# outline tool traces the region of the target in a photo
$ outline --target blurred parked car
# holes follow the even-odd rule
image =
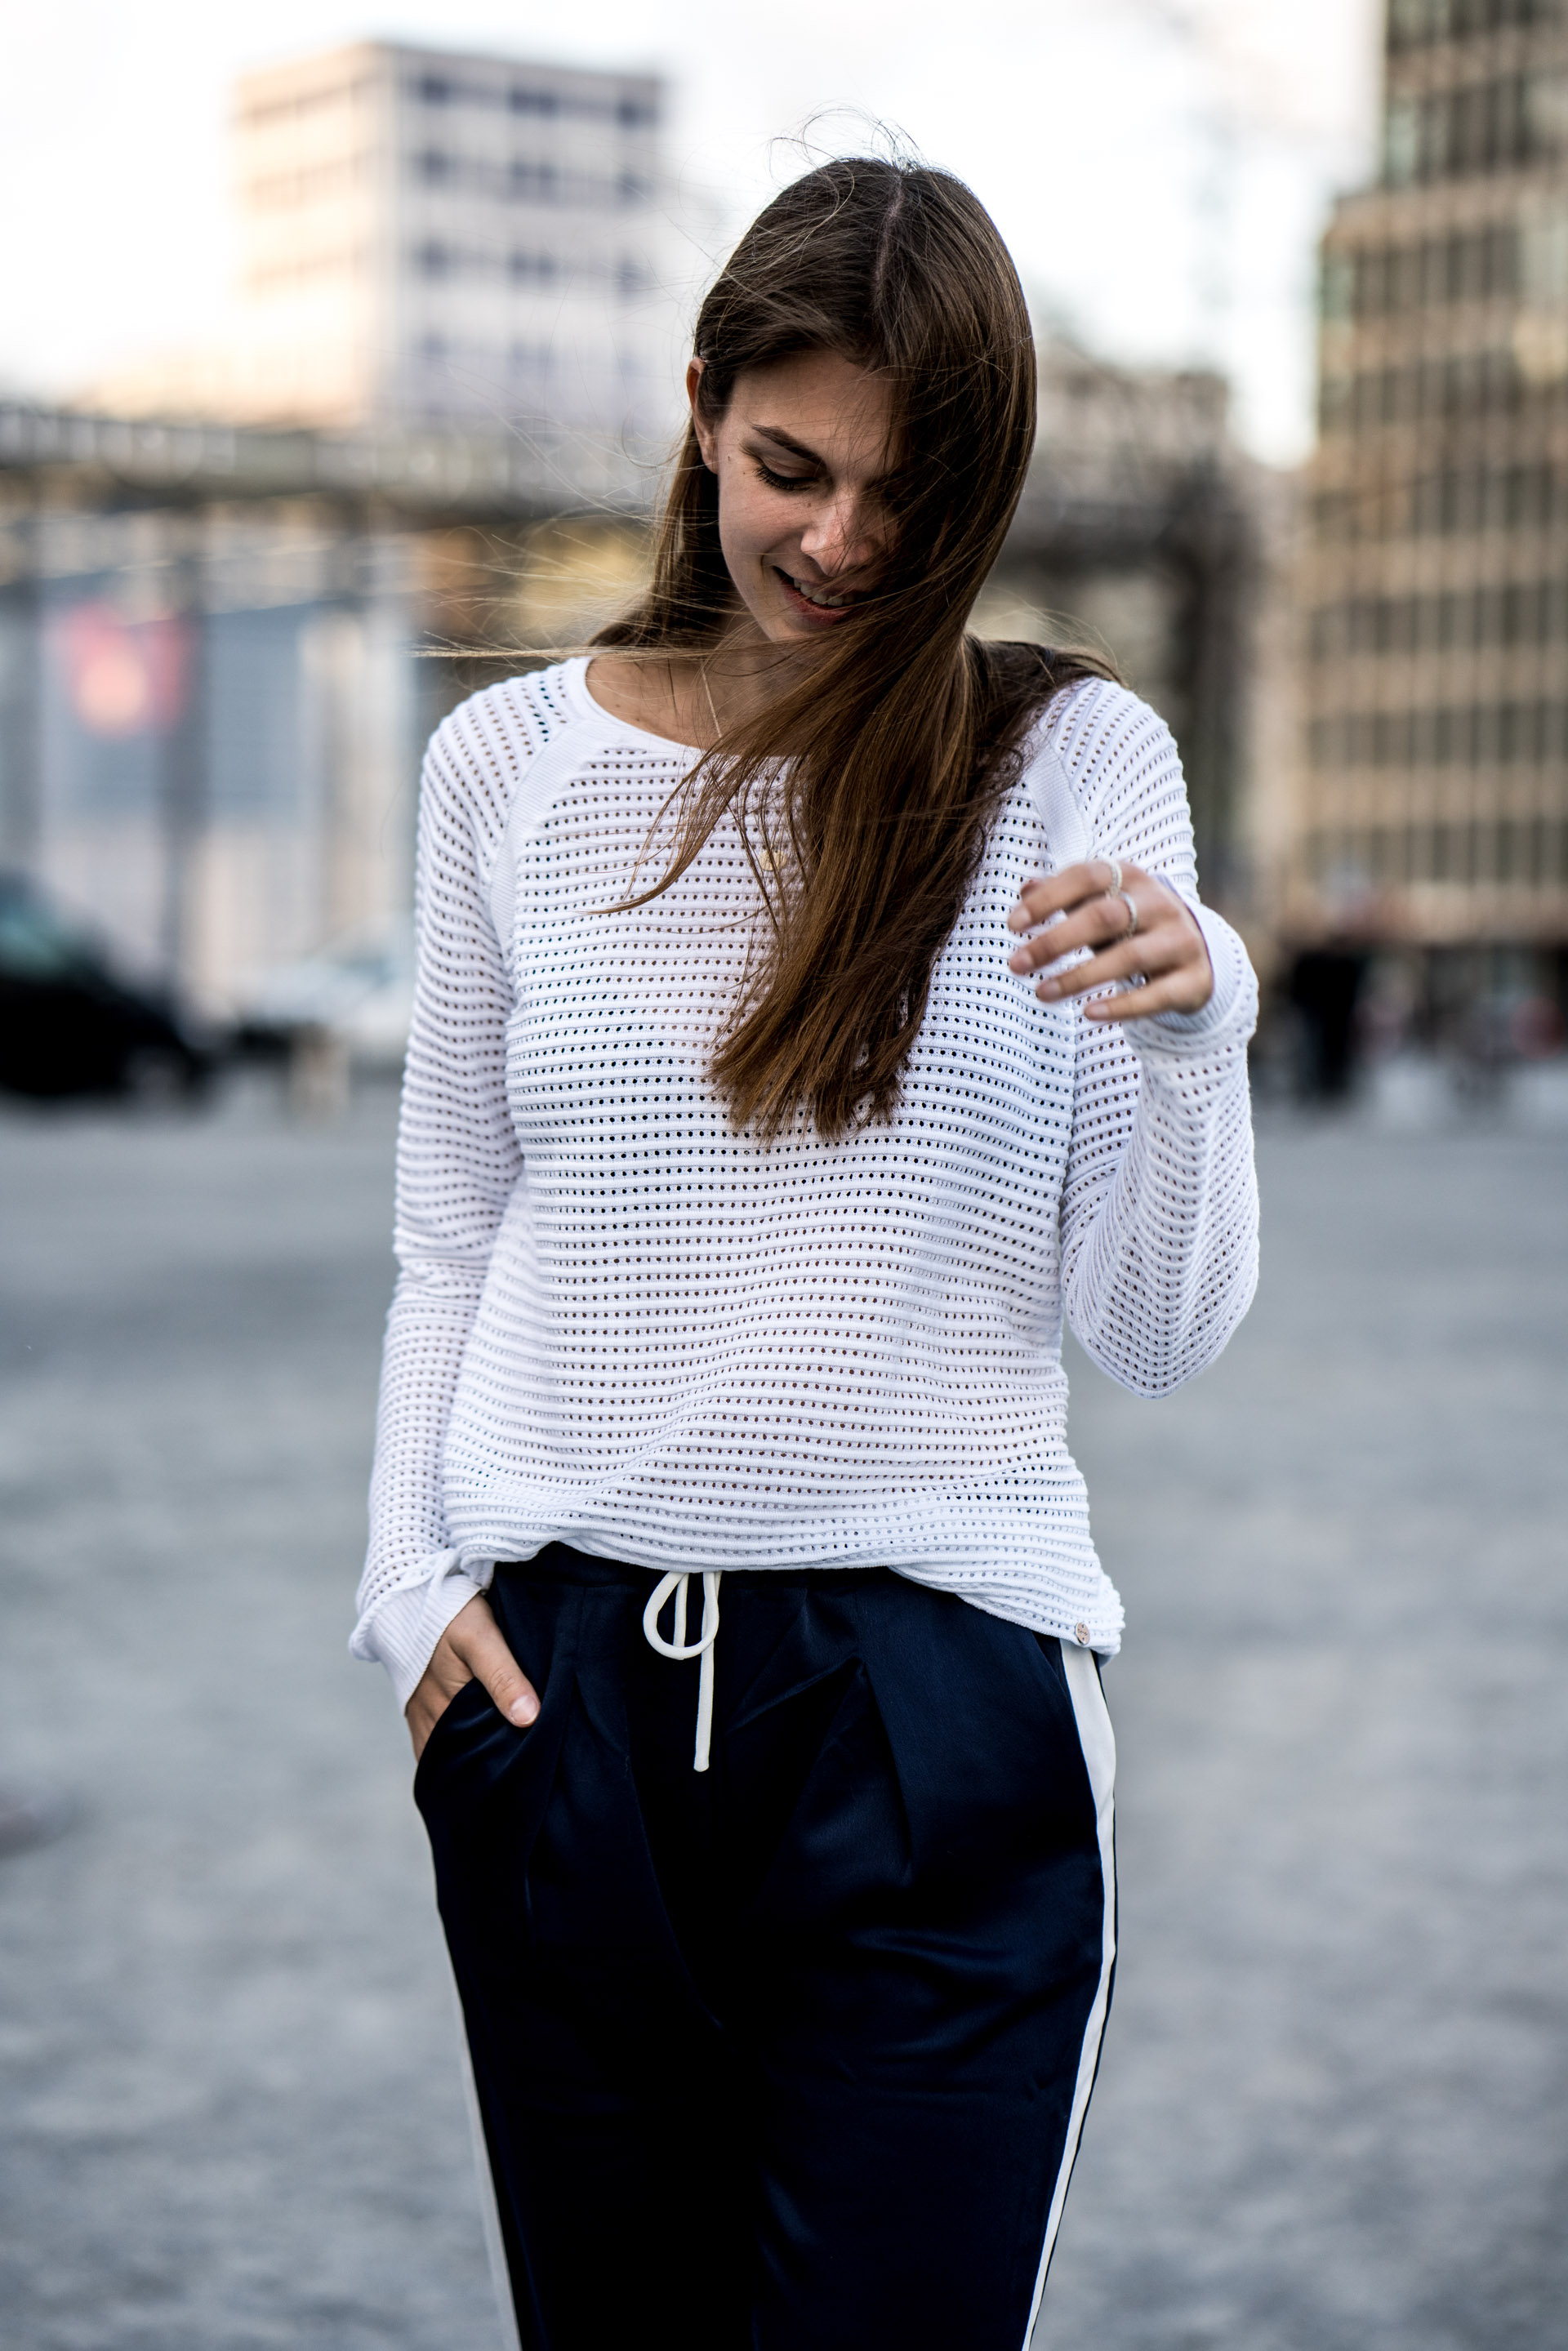
[[[241,1045],[253,1051],[311,1050],[328,1040],[349,1064],[364,1071],[395,1072],[402,1068],[413,1010],[414,960],[412,924],[402,923],[372,935],[359,935],[332,943],[309,956],[257,973],[242,992],[239,1008]]]
[[[62,917],[36,885],[23,876],[0,874],[0,1088],[21,1095],[55,1099],[85,1094],[123,1094],[149,1101],[190,1098],[200,1092],[216,1063],[214,1040],[201,1034],[165,994],[135,985],[116,971],[94,940]]]

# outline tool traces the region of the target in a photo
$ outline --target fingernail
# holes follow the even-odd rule
[[[508,1711],[510,1719],[520,1726],[526,1726],[533,1721],[538,1712],[538,1701],[528,1696],[520,1696],[512,1702]]]
[[[1042,1000],[1055,999],[1061,993],[1060,983],[1053,979],[1048,979],[1041,982],[1036,989],[1037,997]]]
[[[1020,948],[1009,957],[1009,967],[1010,971],[1020,975],[1026,973],[1030,967],[1030,958],[1027,951]]]
[[[1028,909],[1021,903],[1012,906],[1007,918],[1008,926],[1012,929],[1019,930],[1028,926],[1030,919]]]

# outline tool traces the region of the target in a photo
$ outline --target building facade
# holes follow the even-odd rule
[[[95,389],[96,402],[114,410],[354,430],[399,423],[447,421],[553,434],[657,437],[670,426],[673,340],[680,313],[681,250],[669,225],[661,149],[664,88],[655,78],[368,42],[246,76],[235,88],[231,138],[239,268],[231,323],[213,348],[127,369]]]
[[[1310,474],[1301,585],[1304,748],[1281,916],[1297,947],[1403,957],[1412,1002],[1552,992],[1568,938],[1568,20],[1562,0],[1391,0],[1386,21],[1384,162],[1380,183],[1338,204],[1322,252],[1321,437]]]

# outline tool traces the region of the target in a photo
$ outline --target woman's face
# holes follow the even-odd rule
[[[703,362],[693,360],[686,380],[702,456],[718,479],[720,541],[727,569],[748,614],[768,642],[797,644],[826,636],[873,588],[890,550],[893,532],[882,489],[887,473],[891,408],[886,382],[833,353],[810,350],[738,376],[727,413],[716,425],[704,421],[695,403]]]

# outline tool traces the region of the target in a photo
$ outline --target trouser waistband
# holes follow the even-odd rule
[[[676,1662],[699,1662],[698,1695],[693,1769],[706,1773],[710,1762],[714,1688],[714,1651],[719,1629],[719,1586],[725,1575],[752,1584],[765,1583],[795,1587],[855,1572],[847,1570],[737,1571],[680,1569],[661,1572],[597,1558],[560,1543],[551,1543],[528,1562],[498,1563],[497,1573],[507,1568],[581,1584],[645,1589],[650,1573],[657,1578],[643,1612],[643,1631],[651,1649]],[[698,1638],[689,1643],[686,1636],[690,1584],[694,1573],[702,1576],[702,1619]],[[659,1627],[666,1604],[673,1609],[673,1638],[666,1639]]]
[[[552,1542],[527,1560],[497,1562],[496,1572],[546,1575],[564,1581],[645,1591],[667,1573],[696,1574],[705,1572],[700,1562],[685,1566],[668,1565],[646,1566],[588,1554],[562,1542]],[[734,1591],[830,1587],[842,1590],[848,1583],[872,1578],[892,1578],[894,1571],[880,1566],[833,1567],[727,1568],[706,1572],[722,1573],[727,1589]]]

